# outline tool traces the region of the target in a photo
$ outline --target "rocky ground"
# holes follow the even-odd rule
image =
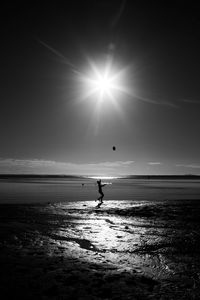
[[[200,201],[186,201],[155,202],[145,201],[107,201],[99,209],[95,207],[95,203],[90,201],[48,204],[42,205],[0,205],[0,254],[1,274],[0,283],[1,299],[14,299],[18,296],[22,299],[168,299],[200,299]]]

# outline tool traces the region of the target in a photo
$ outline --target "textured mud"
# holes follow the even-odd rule
[[[0,286],[2,299],[9,299],[18,296],[22,299],[200,299],[200,201],[175,201],[154,202],[140,201],[107,201],[99,209],[95,208],[95,202],[88,201],[63,204],[29,205],[0,205],[0,252],[1,274]]]

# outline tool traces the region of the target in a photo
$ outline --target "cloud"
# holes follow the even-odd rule
[[[48,160],[36,159],[25,160],[8,158],[9,159],[0,159],[0,173],[31,174],[31,173],[38,174],[64,174],[85,175],[89,175],[98,174],[96,175],[105,174],[105,175],[112,174],[125,174],[127,170],[135,161],[116,161],[112,162],[106,161],[108,162],[88,163],[84,163],[60,162]]]
[[[193,168],[196,169],[200,168],[200,164],[176,164],[176,167]]]
[[[149,165],[161,165],[163,163],[159,162],[148,162]]]
[[[87,164],[90,165],[100,166],[109,167],[122,167],[130,165],[135,162],[133,161],[117,161],[113,162],[104,162],[93,164]]]

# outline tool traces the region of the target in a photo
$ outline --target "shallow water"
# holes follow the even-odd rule
[[[95,200],[98,196],[96,181],[97,180],[85,178],[79,179],[39,178],[34,179],[23,177],[25,178],[9,179],[0,179],[0,203],[45,203],[49,202],[82,201]],[[111,183],[103,188],[105,196],[104,200],[155,200],[192,199],[200,199],[200,180],[159,180],[129,179],[113,179],[108,181]]]

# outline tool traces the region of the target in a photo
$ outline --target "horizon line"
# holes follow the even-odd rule
[[[0,173],[0,177],[10,176],[23,177],[21,176],[28,177],[72,177],[91,178],[95,179],[98,178],[106,178],[104,177],[116,179],[118,178],[143,177],[200,177],[200,174],[133,174],[113,175],[99,175],[91,174],[93,175],[83,174],[62,174],[56,173],[58,174],[48,173],[41,173],[43,174],[37,173]]]

